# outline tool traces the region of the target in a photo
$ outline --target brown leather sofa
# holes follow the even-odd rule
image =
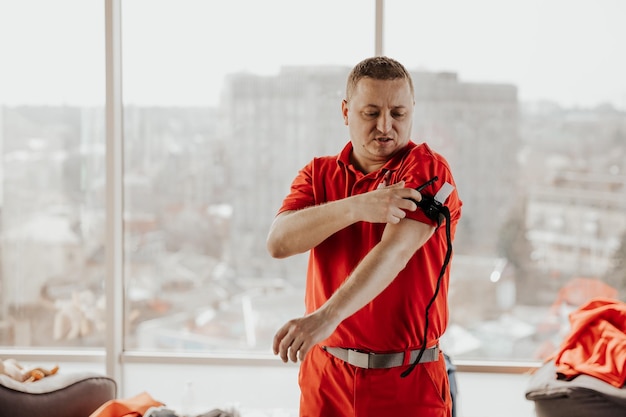
[[[60,372],[34,382],[21,383],[5,375],[0,375],[0,417],[87,417],[100,406],[106,402],[116,398],[117,390],[117,384],[112,378],[92,372],[84,372],[64,373]]]

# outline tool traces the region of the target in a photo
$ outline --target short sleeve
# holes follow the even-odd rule
[[[297,210],[314,205],[315,204],[312,175],[312,170],[313,162],[310,162],[298,172],[291,184],[289,194],[285,197],[281,206],[279,209],[277,215],[285,211]]]

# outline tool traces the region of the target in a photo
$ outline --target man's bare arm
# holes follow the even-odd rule
[[[412,211],[417,210],[417,205],[411,200],[420,201],[422,196],[415,190],[404,187],[404,182],[400,182],[391,186],[372,191],[300,210],[283,212],[277,216],[271,226],[267,239],[267,248],[271,256],[278,258],[283,258],[308,251],[336,232],[350,225],[359,221],[396,224],[407,215],[405,210]]]
[[[406,219],[397,224],[387,224],[381,242],[364,258],[346,281],[320,309],[304,317],[291,320],[284,325],[276,334],[273,345],[273,350],[284,361],[290,360],[295,362],[302,359],[313,346],[331,335],[337,326],[372,300],[386,288],[406,265],[411,256],[432,236],[435,227],[413,220]]]

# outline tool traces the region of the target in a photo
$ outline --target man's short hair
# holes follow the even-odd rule
[[[378,80],[386,80],[405,79],[408,81],[411,93],[414,97],[414,88],[412,79],[406,68],[399,62],[391,58],[384,56],[378,56],[367,58],[355,65],[348,77],[346,89],[346,100],[349,101],[359,81],[363,78],[367,77]]]

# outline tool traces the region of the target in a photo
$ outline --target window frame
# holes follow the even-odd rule
[[[108,375],[118,381],[120,392],[123,392],[123,364],[185,364],[211,366],[287,366],[278,360],[267,355],[243,354],[203,354],[174,352],[150,353],[124,350],[124,273],[123,192],[123,120],[121,0],[105,0],[104,12],[105,16],[106,122],[106,214],[106,272],[105,276],[106,312],[106,340],[104,349],[71,349],[56,350],[34,349],[0,349],[0,354],[23,361],[104,364]],[[515,374],[527,373],[540,367],[542,362],[454,360],[458,372],[504,373]],[[375,20],[373,48],[375,55],[384,54],[383,41],[384,30],[383,23],[384,0],[374,0]]]

